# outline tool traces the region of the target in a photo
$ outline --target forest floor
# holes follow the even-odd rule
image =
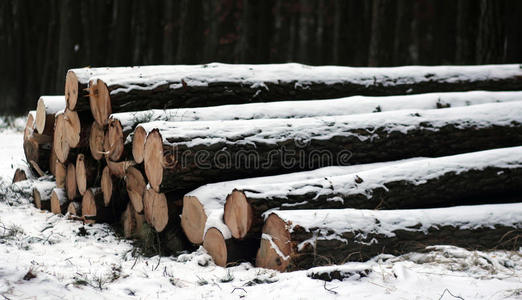
[[[502,299],[522,299],[522,250],[483,252],[445,246],[432,247],[427,253],[414,253],[401,256],[380,256],[366,263],[348,263],[342,267],[346,270],[370,269],[368,276],[361,278],[357,275],[342,281],[325,282],[308,277],[309,271],[283,273],[256,268],[248,263],[226,269],[216,266],[202,248],[192,253],[183,254],[176,257],[142,257],[131,242],[122,238],[107,225],[84,226],[79,222],[38,210],[32,206],[29,199],[20,198],[9,192],[9,185],[16,166],[23,163],[22,134],[23,120],[11,120],[8,124],[0,119],[0,237],[0,299],[164,299],[168,298],[185,299],[239,299],[243,298],[276,299]]]

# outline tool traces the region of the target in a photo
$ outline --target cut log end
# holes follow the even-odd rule
[[[124,150],[124,138],[123,129],[121,124],[119,120],[115,119],[110,119],[108,125],[108,149],[105,149],[106,152],[108,152],[108,158],[114,161],[118,161],[122,157]]]
[[[227,196],[226,202],[224,208],[224,219],[225,223],[229,228],[231,232],[233,237],[239,239],[244,238],[249,231],[252,225],[253,219],[253,211],[251,206],[248,202],[245,195],[242,191],[235,190]]]
[[[38,189],[37,188],[33,188],[33,194],[34,204],[36,208],[41,209],[42,209],[42,197]]]
[[[101,182],[101,189],[103,193],[103,195],[104,203],[105,207],[109,206],[112,196],[113,190],[113,179],[111,175],[111,172],[108,166],[107,166],[103,169],[102,173]]]
[[[84,195],[87,188],[87,175],[85,163],[85,158],[84,154],[79,154],[77,157],[75,170],[76,172],[76,180],[78,191],[82,196]]]
[[[12,183],[14,183],[28,179],[28,174],[26,174],[26,170],[22,168],[17,168],[15,171],[13,178]]]
[[[98,79],[97,81],[91,81],[89,85],[90,85],[90,95],[89,93],[91,111],[96,122],[101,126],[107,125],[109,116],[112,112],[110,96],[107,86],[103,81]]]
[[[26,158],[27,162],[34,161],[37,165],[39,162],[39,156],[40,158],[39,149],[39,144],[34,140],[30,138],[26,140],[25,140],[23,144],[24,153]]]
[[[147,132],[146,131],[143,127],[139,126],[135,129],[133,138],[132,151],[133,157],[137,164],[138,163],[142,163],[144,159],[144,149],[147,136]]]
[[[55,214],[63,214],[65,211],[67,207],[67,198],[66,193],[64,189],[56,188],[52,191],[51,196],[51,212]]]
[[[278,216],[272,213],[267,219],[263,228],[263,235],[256,259],[256,266],[269,269],[273,269],[282,272],[286,270],[290,262],[291,248],[291,239],[290,234],[287,228],[287,224]]]
[[[46,109],[45,102],[43,98],[40,98],[37,103],[36,115],[36,119],[34,125],[38,133],[43,134],[45,129],[46,123]]]
[[[213,228],[208,229],[205,235],[203,242],[203,246],[211,257],[212,257],[216,265],[223,267],[226,267],[227,259],[227,248],[225,240],[221,232],[217,228],[211,227]]]
[[[93,121],[90,132],[89,137],[89,145],[92,157],[96,160],[100,160],[103,156],[104,150],[104,140],[105,134],[103,126],[101,126],[97,123]]]
[[[67,198],[72,200],[78,197],[77,189],[76,174],[76,169],[74,163],[68,163],[67,166],[65,181],[65,187]]]
[[[53,141],[53,148],[55,152],[57,159],[62,163],[66,163],[67,159],[69,155],[70,148],[65,138],[64,134],[65,122],[64,118],[64,114],[57,114],[55,121],[55,125]]]
[[[84,219],[86,224],[94,224],[95,222],[95,218],[97,214],[97,211],[95,199],[95,193],[98,193],[98,190],[88,189],[82,199],[82,207],[81,205],[82,216]]]
[[[55,168],[55,172],[56,186],[59,188],[65,188],[65,185],[67,173],[67,170],[66,165],[58,161],[56,161]]]
[[[169,220],[169,216],[167,199],[165,194],[156,192],[152,189],[147,189],[144,194],[143,202],[144,202],[145,217],[149,223],[153,226],[156,231],[159,232],[163,231],[167,225]]]
[[[68,71],[66,75],[65,86],[65,93],[66,107],[70,110],[75,110],[76,105],[78,97],[78,89],[79,85],[78,80],[76,74],[72,71]]]
[[[129,197],[136,212],[141,213],[143,210],[143,198],[146,187],[146,183],[145,179],[142,174],[139,170],[133,167],[129,167],[126,172],[125,180],[126,184],[126,189],[128,193]]]
[[[158,130],[153,130],[148,136],[144,148],[144,162],[145,172],[150,185],[155,191],[159,192],[163,177],[163,146],[162,139],[161,135]]]
[[[196,244],[201,244],[203,240],[204,231],[207,218],[204,208],[196,196],[185,196],[183,199],[183,205],[181,217],[181,225],[185,234],[190,242]]]
[[[135,212],[132,203],[128,203],[127,207],[123,213],[121,217],[121,221],[125,238],[131,238],[134,234],[136,230],[136,223]]]
[[[109,159],[106,159],[107,166],[110,170],[111,174],[115,176],[120,178],[124,178],[126,174],[126,172],[128,168],[136,165],[137,164],[133,161],[126,161],[114,162]]]
[[[79,202],[72,201],[74,202],[70,202],[67,208],[67,212],[72,216],[77,216],[77,217],[81,216],[81,206]]]
[[[80,142],[81,126],[81,122],[78,113],[75,111],[66,110],[64,114],[64,129],[63,135],[65,140],[68,144],[69,147],[74,148],[78,147]]]
[[[35,111],[30,111],[28,114],[24,131],[24,141],[30,138],[34,130],[35,115],[36,115]]]

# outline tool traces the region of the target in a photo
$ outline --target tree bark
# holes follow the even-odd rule
[[[401,163],[366,171],[338,176],[326,177],[303,181],[288,181],[278,184],[244,185],[243,191],[235,190],[227,197],[224,212],[224,220],[235,238],[243,238],[249,234],[257,235],[261,232],[263,212],[273,209],[279,210],[348,208],[367,209],[402,209],[438,207],[486,203],[522,201],[522,146],[436,158],[424,159]]]
[[[91,110],[95,120],[101,125],[106,125],[111,113],[158,108],[171,108],[213,106],[225,104],[241,104],[250,102],[290,100],[324,99],[357,95],[377,96],[430,92],[461,91],[470,89],[501,90],[518,90],[522,85],[522,72],[518,65],[447,67],[443,69],[435,67],[407,67],[399,69],[359,69],[339,67],[311,67],[300,65],[233,65],[212,64],[200,66],[155,66],[124,68],[110,75],[92,77],[93,81],[90,86],[92,91],[90,96]],[[487,72],[496,72],[499,76],[483,76]],[[260,72],[266,75],[254,75]],[[285,75],[280,75],[283,70]]]
[[[266,220],[260,247],[256,260],[256,266],[283,271],[300,270],[322,265],[342,264],[348,261],[366,261],[379,254],[387,254],[400,255],[408,252],[425,251],[426,246],[437,245],[452,245],[474,250],[499,249],[517,249],[521,243],[516,237],[522,229],[521,223],[522,204],[511,204],[475,206],[467,206],[437,209],[380,211],[347,209],[343,210],[313,210],[272,212]],[[345,220],[351,220],[348,224]]]
[[[158,192],[191,190],[212,181],[272,175],[333,165],[342,165],[395,160],[418,156],[442,156],[494,148],[520,145],[522,137],[519,133],[522,122],[522,104],[514,102],[437,110],[388,112],[366,115],[324,117],[319,120],[314,118],[202,122],[194,132],[195,122],[166,122],[158,129],[155,123],[141,124],[149,133],[145,144],[144,159],[145,172],[152,188]]]

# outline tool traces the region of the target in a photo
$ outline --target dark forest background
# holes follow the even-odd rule
[[[271,63],[294,62],[316,65],[379,66],[457,64],[522,63],[522,0],[422,0],[416,1],[364,0],[218,0],[214,1],[192,0],[169,1],[157,0],[0,0],[0,114],[21,113],[34,108],[38,97],[43,94],[63,94],[66,69],[87,66],[116,66],[162,64],[195,64],[211,62],[244,63]]]

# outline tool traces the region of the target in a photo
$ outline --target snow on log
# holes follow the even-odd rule
[[[89,85],[91,90],[90,97],[91,110],[96,121],[101,125],[105,125],[111,113],[157,108],[172,108],[213,106],[227,104],[242,104],[252,102],[269,102],[287,100],[327,99],[357,95],[377,96],[432,92],[463,91],[472,89],[499,90],[519,90],[522,86],[522,71],[518,65],[454,66],[414,66],[387,68],[358,68],[331,66],[314,67],[296,64],[248,65],[232,65],[214,63],[205,65],[150,66],[119,68],[92,76]]]
[[[79,194],[83,196],[88,188],[95,185],[99,185],[100,179],[98,175],[100,167],[100,164],[96,161],[89,155],[80,154],[77,156],[75,169],[76,175],[76,181]]]
[[[221,228],[219,222],[223,223],[223,211],[227,197],[234,189],[240,189],[245,186],[253,185],[274,184],[292,181],[304,181],[316,178],[322,178],[333,176],[345,175],[408,161],[413,161],[422,158],[416,158],[397,161],[387,162],[335,167],[326,167],[314,170],[281,175],[251,178],[232,181],[208,184],[201,187],[186,194],[183,198],[183,208],[181,216],[181,225],[189,241],[195,244],[202,244],[205,230],[209,225]],[[238,226],[233,226],[234,230]]]
[[[239,264],[241,262],[249,262],[253,263],[253,259],[259,246],[259,240],[247,240],[249,239],[242,240],[232,239],[229,232],[223,233],[224,229],[219,229],[215,227],[211,227],[206,231],[203,242],[203,246],[208,253],[213,259],[216,265],[223,267]]]
[[[522,201],[522,147],[513,147],[435,158],[416,160],[344,175],[319,177],[303,181],[294,181],[288,175],[288,181],[273,184],[245,185],[239,190],[235,189],[227,198],[224,211],[224,220],[235,238],[243,238],[251,229],[255,235],[261,231],[262,221],[261,215],[266,211],[272,209],[320,209],[331,208],[396,209],[438,207],[454,205],[474,204],[490,201]]]
[[[131,142],[129,135],[134,130],[132,140],[132,151],[134,159],[137,163],[142,163],[146,133],[142,128],[137,126],[142,123],[157,121],[196,121],[264,119],[320,117],[329,116],[358,114],[391,111],[405,109],[430,109],[456,107],[488,103],[517,101],[522,100],[522,92],[500,92],[472,91],[470,92],[440,93],[400,96],[374,97],[356,96],[344,98],[325,100],[291,101],[267,103],[257,103],[196,108],[157,110],[150,110],[112,114],[109,119],[109,132],[111,148],[107,150],[112,160],[118,160]]]
[[[37,102],[37,106],[35,118],[35,127],[38,133],[50,136],[53,136],[55,115],[60,111],[64,110],[66,105],[64,96],[41,96]]]
[[[53,190],[56,186],[54,182],[45,180],[46,181],[31,181],[33,189],[32,188],[35,207],[42,210],[51,211],[51,194]]]
[[[150,185],[158,192],[190,190],[217,179],[227,180],[311,169],[326,166],[395,160],[414,156],[441,156],[493,148],[518,145],[522,143],[520,132],[522,124],[522,101],[516,102],[487,104],[438,110],[404,110],[371,114],[295,119],[271,119],[228,121],[178,122],[155,122],[140,124],[148,134],[144,154],[144,167]]]
[[[343,281],[344,279],[357,280],[368,276],[374,270],[368,264],[364,263],[351,263],[348,265],[344,265],[324,266],[312,268],[308,270],[306,275],[311,278],[326,281],[331,281],[336,280]]]
[[[71,162],[67,164],[66,174],[65,181],[65,188],[66,194],[68,199],[73,200],[74,200],[79,197],[78,189],[77,185],[76,176],[76,172],[75,163]]]
[[[129,167],[126,171],[125,180],[127,193],[133,205],[134,210],[139,213],[143,212],[143,198],[147,183],[141,170],[137,168],[133,167]]]
[[[51,202],[51,212],[55,214],[64,214],[67,210],[68,204],[68,200],[65,189],[57,188],[56,188],[52,190],[50,202]]]
[[[387,254],[400,255],[408,252],[423,251],[429,245],[452,245],[469,249],[518,249],[520,242],[517,238],[522,228],[522,203],[451,207],[447,208],[404,210],[361,210],[353,209],[274,211],[267,216],[263,230],[261,244],[256,259],[256,266],[281,271],[289,271],[305,269],[316,266],[335,264],[341,264],[347,261],[365,261],[379,254]]]
[[[89,94],[89,80],[91,77],[109,72],[119,68],[94,68],[84,67],[86,68],[69,69],[66,75],[65,86],[65,99],[67,106],[68,110],[82,111],[86,111],[90,109],[88,98]]]

